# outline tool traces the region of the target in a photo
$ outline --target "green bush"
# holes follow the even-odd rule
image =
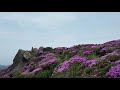
[[[82,56],[89,60],[96,59],[98,59],[100,57],[96,55],[96,52],[94,52],[89,55],[86,55]]]
[[[97,76],[99,76],[101,78],[105,78],[106,76],[106,71],[107,73],[112,66],[114,65],[109,62],[104,60],[99,60],[101,61],[98,61],[94,67],[95,70],[96,68],[98,72],[96,73],[98,73]]]
[[[108,61],[114,62],[118,60],[120,60],[120,55],[108,55],[110,56],[106,56],[105,59],[106,60],[110,60]]]
[[[34,76],[37,78],[50,78],[51,74],[50,70],[45,70],[41,72],[40,72],[36,75]]]
[[[12,75],[14,76],[11,78],[25,78],[25,75],[22,75],[22,74],[18,72]]]
[[[63,53],[59,55],[59,58],[64,61],[70,59],[73,55],[69,53],[63,52]]]
[[[68,77],[71,78],[76,78],[80,77],[80,76],[83,72],[83,66],[79,63],[75,63],[71,64],[71,65],[68,71],[67,72]]]
[[[59,64],[65,61],[70,59],[73,55],[68,53],[69,52],[63,52],[63,53],[58,55],[57,58],[59,58],[58,63],[59,61]]]
[[[53,74],[50,78],[70,78],[66,76],[66,72],[62,72],[62,73]]]
[[[53,71],[59,64],[59,62],[54,63],[49,65],[51,71]]]
[[[57,61],[57,62],[47,65],[46,64],[43,68],[43,70],[50,70],[48,71],[53,72],[56,67],[60,64],[60,60]]]
[[[42,49],[44,50],[42,51],[52,51],[54,49],[51,47],[47,47]]]
[[[24,78],[34,78],[34,75],[32,74],[27,74],[29,75],[25,75]]]

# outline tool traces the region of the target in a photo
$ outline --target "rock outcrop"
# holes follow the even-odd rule
[[[16,64],[14,65],[22,63],[27,62],[31,59],[31,53],[29,51],[21,50],[22,49],[18,50],[18,52],[15,57],[13,61],[13,64]]]
[[[31,59],[31,55],[30,51],[26,51],[21,49],[19,49],[13,61],[13,63],[9,68],[8,66],[7,70],[2,70],[1,73],[5,74],[6,73],[8,74],[2,77],[9,77],[9,75],[11,75],[17,72],[18,71],[20,71],[24,69],[24,65],[30,61]]]

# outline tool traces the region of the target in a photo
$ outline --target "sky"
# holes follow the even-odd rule
[[[109,41],[113,40],[120,39],[120,12],[0,12],[0,64],[5,65],[9,65],[13,63],[13,60],[16,54],[19,49],[29,50],[33,47],[38,48],[42,46],[45,47],[69,47],[74,45],[83,44],[100,44]]]

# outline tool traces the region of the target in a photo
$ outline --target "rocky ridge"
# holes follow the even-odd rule
[[[56,48],[48,47],[33,48],[29,51],[19,49],[13,61],[13,64],[6,69],[1,70],[0,73],[0,78],[119,78],[120,76],[120,40],[115,40],[100,44],[89,44],[77,45],[67,48],[69,47],[60,47]]]

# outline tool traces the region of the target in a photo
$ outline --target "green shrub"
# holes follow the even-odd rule
[[[53,74],[50,78],[70,78],[66,76],[66,72],[62,72],[62,73]]]
[[[110,53],[114,51],[115,50],[117,50],[117,47],[109,47],[106,51],[106,53]]]
[[[108,70],[114,65],[109,62],[104,60],[100,60],[102,61],[98,61],[94,67],[96,70],[97,68],[98,73],[97,71],[98,74],[97,75],[101,78],[105,78],[106,76],[106,72],[110,71]]]
[[[59,58],[64,61],[70,59],[73,55],[69,53],[65,52],[63,52],[63,53],[59,55]]]
[[[40,72],[36,75],[34,76],[37,78],[50,78],[51,74],[50,70],[45,70],[41,72]]]
[[[75,63],[71,64],[71,65],[68,71],[67,72],[68,77],[71,78],[76,78],[80,77],[80,76],[83,72],[83,68],[84,70],[83,66],[79,63]]]
[[[34,75],[32,74],[27,74],[29,75],[25,75],[24,78],[34,78]]]
[[[120,55],[108,55],[110,56],[106,56],[105,59],[106,60],[110,60],[108,61],[114,62],[118,60],[120,60]]]
[[[53,71],[59,64],[59,62],[54,63],[49,65],[51,71]]]
[[[96,55],[96,52],[94,52],[89,55],[86,55],[82,56],[89,60],[96,59],[98,59],[100,57]]]
[[[59,58],[58,63],[59,61],[59,64],[65,61],[70,59],[73,55],[67,52],[63,52],[63,53],[58,55],[57,58]]]
[[[47,47],[42,49],[44,50],[42,51],[52,51],[54,49],[51,47]]]
[[[12,75],[14,76],[11,78],[25,78],[25,75],[22,75],[22,74],[18,72]]]
[[[47,65],[46,64],[43,68],[43,70],[50,70],[48,71],[53,72],[55,68],[59,65],[61,61],[59,60],[54,63]]]

